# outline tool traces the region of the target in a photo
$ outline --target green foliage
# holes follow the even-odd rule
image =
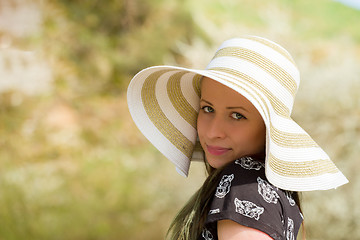
[[[179,41],[190,43],[194,36],[201,34],[201,30],[196,25],[183,1],[153,1],[131,0],[102,2],[97,0],[85,1],[69,1],[55,1],[46,5],[46,15],[44,41],[47,47],[46,52],[57,57],[55,67],[56,74],[59,81],[76,88],[80,92],[100,93],[119,92],[123,91],[134,74],[144,68],[156,64],[162,64],[164,56],[170,53],[181,63],[183,56],[177,49],[176,45]],[[63,67],[70,71],[64,71]]]
[[[282,2],[288,5],[292,10],[292,23],[298,32],[299,35],[309,38],[327,38],[325,39],[341,37],[341,35],[351,35],[356,41],[360,42],[360,36],[357,24],[360,20],[360,11],[347,7],[336,1],[330,2],[328,0],[306,1],[297,0],[291,1],[283,0]]]

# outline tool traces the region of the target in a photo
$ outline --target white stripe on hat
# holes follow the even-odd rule
[[[247,75],[257,82],[259,83],[280,100],[289,110],[291,112],[294,100],[292,95],[286,90],[284,86],[283,86],[268,73],[258,66],[252,63],[238,58],[230,57],[220,57],[215,59],[209,64],[208,68],[210,69],[215,66],[220,68],[221,67],[229,69],[236,69]]]
[[[303,133],[305,132],[293,119],[289,118],[284,118],[280,116],[276,115],[276,120],[272,121],[273,126],[277,129],[283,129],[281,130],[290,133]]]
[[[243,38],[241,39],[231,39],[223,43],[218,50],[228,47],[237,47],[241,46],[242,47],[258,53],[271,61],[283,69],[287,72],[293,77],[299,87],[299,79],[300,74],[297,68],[293,62],[289,61],[289,59],[274,49],[268,46],[258,42],[250,39]],[[283,51],[287,53],[287,51],[279,45],[276,45],[280,48],[284,50]],[[290,54],[287,55],[291,58]]]
[[[329,159],[328,155],[318,147],[298,148],[292,148],[282,147],[278,145],[270,138],[271,152],[276,158],[281,159],[286,159],[289,161],[297,162],[301,162],[312,161],[320,159]]]
[[[348,182],[344,175],[340,172],[334,173],[329,173],[313,177],[295,178],[278,175],[278,174],[266,168],[266,176],[276,182],[277,182],[277,187],[282,188],[280,189],[285,189],[289,188],[288,186],[297,191],[305,191],[322,190],[326,190],[338,187]]]
[[[183,94],[188,101],[188,102],[194,109],[198,111],[200,99],[198,95],[195,91],[193,87],[192,79],[195,74],[193,73],[186,73],[182,78],[181,83],[180,81],[181,86],[181,90]],[[184,80],[186,79],[191,79],[189,80]]]

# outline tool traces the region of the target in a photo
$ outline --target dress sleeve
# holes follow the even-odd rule
[[[267,234],[274,239],[284,239],[286,227],[285,229],[286,221],[284,211],[284,203],[288,202],[283,192],[267,182],[264,171],[263,163],[255,161],[250,162],[245,159],[236,161],[225,168],[221,176],[216,190],[212,200],[209,213],[206,221],[206,225],[211,227],[214,231],[216,229],[217,221],[226,219],[234,221],[245,226],[257,229]]]

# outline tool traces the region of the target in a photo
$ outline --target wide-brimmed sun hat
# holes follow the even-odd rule
[[[204,75],[236,91],[245,97],[254,105],[261,115],[266,125],[266,146],[265,169],[268,180],[274,185],[282,189],[296,191],[324,190],[338,187],[348,182],[346,178],[333,163],[329,157],[301,127],[290,117],[295,97],[300,81],[300,74],[290,54],[281,46],[267,39],[254,36],[246,36],[227,40],[221,45],[205,70],[200,70],[169,66],[157,66],[146,68],[133,77],[128,88],[127,100],[131,116],[140,130],[149,141],[174,164],[179,172],[187,177],[191,161],[204,159],[203,151],[198,141],[196,122],[199,109],[200,93],[200,82]]]

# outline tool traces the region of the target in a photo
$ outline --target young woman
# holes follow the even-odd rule
[[[133,78],[128,88],[128,103],[130,112],[136,124],[142,132],[168,159],[174,163],[181,174],[187,175],[191,161],[199,160],[204,161],[209,174],[203,185],[193,196],[176,217],[170,227],[168,235],[169,239],[207,239],[231,240],[236,239],[295,239],[302,221],[298,191],[324,190],[335,188],[348,182],[325,153],[301,127],[292,120],[290,116],[296,92],[300,82],[299,73],[291,56],[284,48],[269,40],[254,36],[245,36],[241,38],[227,40],[222,44],[205,70],[199,70],[168,66],[158,66],[144,69]]]

